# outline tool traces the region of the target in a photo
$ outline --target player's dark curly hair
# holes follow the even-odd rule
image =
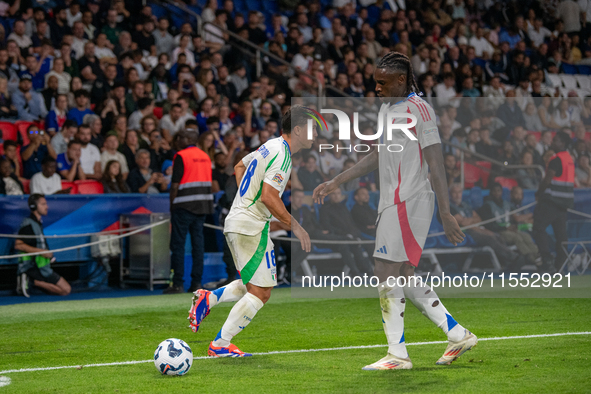
[[[389,72],[394,73],[406,73],[407,81],[407,88],[404,94],[408,95],[414,92],[415,94],[422,95],[414,76],[413,68],[409,58],[405,55],[399,52],[392,51],[385,55],[376,65],[376,69],[385,69]]]
[[[282,122],[282,134],[290,134],[294,127],[299,126],[306,127],[308,119],[311,119],[309,115],[313,113],[309,108],[299,105],[294,105],[283,115]]]

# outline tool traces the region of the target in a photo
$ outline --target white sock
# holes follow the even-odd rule
[[[246,293],[234,306],[222,328],[213,342],[213,345],[217,347],[227,347],[231,342],[232,338],[240,332],[247,326],[264,304],[258,297],[250,293]]]
[[[410,277],[404,289],[404,295],[429,319],[446,333],[448,340],[456,342],[461,340],[465,334],[465,330],[450,314],[440,300],[434,290],[433,290],[417,276]]]
[[[225,286],[210,292],[209,298],[210,308],[222,302],[230,302],[237,301],[245,295],[247,291],[246,286],[242,282],[242,280],[238,279]]]
[[[404,290],[396,285],[393,287],[389,287],[386,282],[381,282],[378,288],[380,297],[380,302],[382,313],[383,326],[389,346],[388,353],[401,358],[408,358],[408,354],[405,346],[404,331],[404,313],[405,307]]]

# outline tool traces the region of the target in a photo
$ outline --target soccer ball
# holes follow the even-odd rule
[[[193,360],[193,354],[189,346],[182,340],[174,338],[170,338],[160,343],[157,348],[154,354],[154,363],[159,372],[165,375],[182,375],[187,373],[191,367]]]

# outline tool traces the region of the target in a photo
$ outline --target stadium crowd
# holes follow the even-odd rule
[[[69,193],[72,182],[90,180],[101,182],[105,193],[166,193],[170,188],[173,155],[181,148],[184,130],[199,131],[198,146],[212,158],[213,192],[224,191],[232,181],[233,163],[271,138],[280,135],[280,120],[292,97],[314,95],[320,85],[329,97],[375,97],[373,73],[376,61],[391,50],[408,54],[424,98],[436,108],[449,185],[461,182],[459,162],[462,151],[465,161],[480,169],[482,177],[459,186],[491,186],[496,178],[503,186],[537,189],[542,173],[534,167],[514,169],[485,164],[482,155],[505,164],[546,165],[553,153],[550,148],[553,135],[560,130],[570,137],[568,149],[576,163],[576,187],[591,187],[591,96],[591,82],[568,88],[559,83],[562,72],[591,74],[591,0],[501,2],[468,0],[393,1],[394,11],[387,2],[363,1],[280,1],[277,13],[271,14],[264,9],[270,1],[257,1],[261,9],[240,13],[232,0],[186,3],[200,8],[203,25],[199,36],[194,25],[161,15],[155,16],[152,7],[137,0],[1,0],[0,5],[0,113],[2,136],[0,194]],[[307,192],[359,161],[363,154],[344,151],[320,152],[314,150],[294,157],[291,187]],[[373,173],[344,187],[364,202],[366,193],[379,190],[378,178]],[[254,51],[239,47],[233,33],[275,55],[262,55],[262,71],[258,76]],[[316,143],[347,144],[325,129]],[[359,231],[371,234],[371,225],[358,214]]]

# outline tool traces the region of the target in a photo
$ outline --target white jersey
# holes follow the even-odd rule
[[[256,235],[262,232],[264,227],[271,220],[272,215],[266,206],[262,203],[260,199],[264,182],[279,191],[279,197],[283,194],[291,173],[291,155],[289,145],[281,136],[268,141],[256,150],[245,157],[242,161],[247,168],[240,183],[237,193],[225,222],[224,233],[237,233],[245,235]]]
[[[392,105],[388,103],[383,104],[380,112],[389,107],[389,111],[400,113],[409,113],[417,117],[417,125],[410,130],[416,137],[417,141],[411,140],[401,131],[392,133],[392,140],[387,140],[385,131],[380,140],[380,144],[397,144],[403,147],[402,152],[390,152],[386,149],[380,149],[379,158],[380,198],[378,210],[379,213],[390,206],[401,203],[422,191],[431,189],[428,177],[428,166],[423,156],[422,150],[427,147],[441,142],[438,131],[435,113],[432,107],[424,100],[413,93],[404,100]],[[404,123],[411,122],[407,118],[394,119],[394,123]]]

